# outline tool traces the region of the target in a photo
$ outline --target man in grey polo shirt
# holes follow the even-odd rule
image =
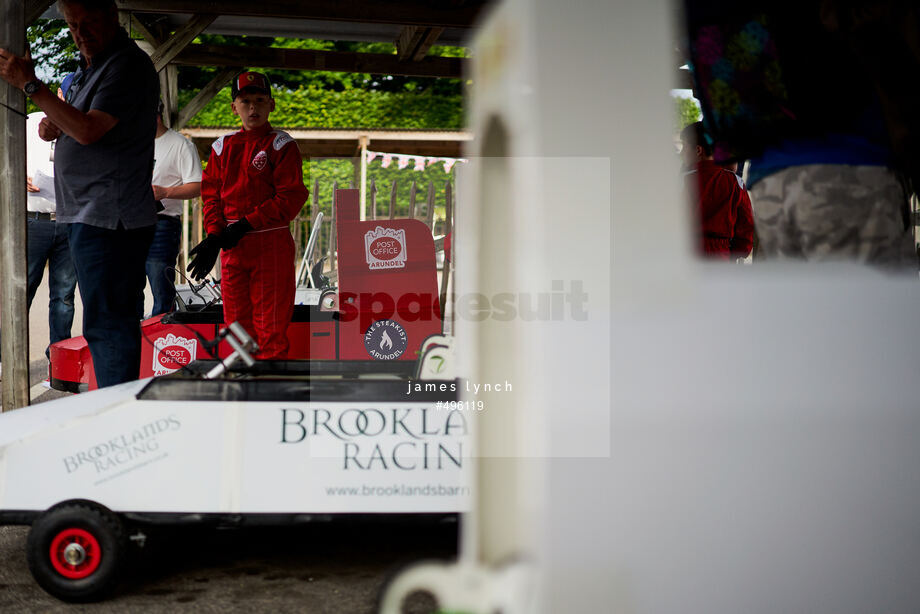
[[[38,130],[44,140],[57,139],[55,154],[55,184],[58,222],[69,223],[69,239],[84,308],[83,329],[93,360],[97,383],[101,388],[138,378],[141,341],[137,306],[145,284],[145,261],[156,223],[156,209],[151,184],[154,152],[155,116],[158,99],[158,80],[152,63],[118,24],[117,8],[112,0],[58,0],[58,6],[81,53],[81,62],[64,103],[36,78],[32,62],[0,48],[0,78],[23,90],[46,115]]]

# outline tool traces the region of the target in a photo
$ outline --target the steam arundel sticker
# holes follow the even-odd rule
[[[178,337],[171,333],[154,341],[153,362],[153,375],[158,376],[167,374],[176,371],[183,366],[187,365],[196,358],[197,350],[197,340],[193,338]]]
[[[407,348],[408,341],[405,329],[396,321],[386,319],[374,322],[368,329],[365,335],[364,340],[367,351],[372,358],[379,360],[394,360],[399,358]]]
[[[385,228],[378,226],[374,231],[368,231],[365,235],[366,260],[370,270],[398,268],[404,268],[406,264],[406,238],[404,229]]]

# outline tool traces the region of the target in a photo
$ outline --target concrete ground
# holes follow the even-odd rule
[[[290,528],[234,529],[230,530],[200,529],[151,536],[143,549],[134,549],[120,585],[109,599],[96,604],[68,605],[47,594],[33,580],[26,562],[27,527],[0,527],[0,611],[57,613],[76,612],[102,613],[143,612],[168,614],[185,613],[221,613],[302,612],[312,614],[370,614],[377,611],[378,598],[387,580],[405,566],[421,559],[450,559],[456,555],[456,523],[434,524],[378,521],[334,522]],[[429,595],[415,594],[404,605],[404,611],[413,614],[427,614],[436,610],[436,605]]]

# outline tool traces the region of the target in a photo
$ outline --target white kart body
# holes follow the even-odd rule
[[[363,399],[339,402],[316,392],[317,384],[298,381],[271,383],[277,388],[300,388],[308,392],[270,401],[238,400],[243,381],[182,382],[183,390],[194,390],[193,400],[182,400],[182,394],[149,394],[170,386],[162,380],[143,380],[0,414],[0,517],[29,517],[67,500],[89,500],[117,513],[172,514],[451,513],[468,508],[470,481],[467,473],[469,416],[455,409],[439,408],[436,401],[400,401],[398,392],[408,387],[406,380],[329,384],[364,388]],[[368,400],[381,385],[389,392],[380,401]]]

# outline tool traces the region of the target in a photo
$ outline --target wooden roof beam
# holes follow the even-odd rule
[[[425,56],[430,48],[443,31],[443,28],[434,28],[414,26],[406,26],[401,31],[396,41],[397,51],[397,57],[402,61],[419,61]]]
[[[193,99],[182,108],[178,115],[177,125],[179,130],[183,129],[194,116],[211,101],[224,86],[231,81],[236,74],[243,69],[237,66],[223,68],[204,88],[199,91]]]
[[[429,77],[462,78],[467,70],[467,60],[462,58],[442,57],[427,57],[415,62],[400,62],[396,55],[257,47],[242,47],[192,44],[175,56],[173,62],[182,65],[207,66],[237,66],[241,64],[253,67],[280,69],[325,71]]]
[[[25,3],[25,24],[28,26],[34,22],[53,4],[54,0],[27,0]]]
[[[127,16],[127,25],[124,26],[127,31],[130,25],[131,31],[139,33],[146,42],[149,43],[154,50],[162,45],[162,38],[138,16],[127,12],[120,12],[120,15]]]
[[[216,15],[199,15],[194,16],[161,44],[156,49],[151,57],[155,67],[158,72],[162,70],[208,26],[214,21]]]
[[[326,0],[262,0],[257,2],[243,0],[115,0],[119,9],[148,13],[190,14],[211,13],[223,15],[379,23],[449,28],[471,28],[485,3],[481,2],[466,3],[458,6],[452,3],[437,3],[426,0],[403,0],[398,3],[379,2],[379,0],[341,0],[337,2]]]

